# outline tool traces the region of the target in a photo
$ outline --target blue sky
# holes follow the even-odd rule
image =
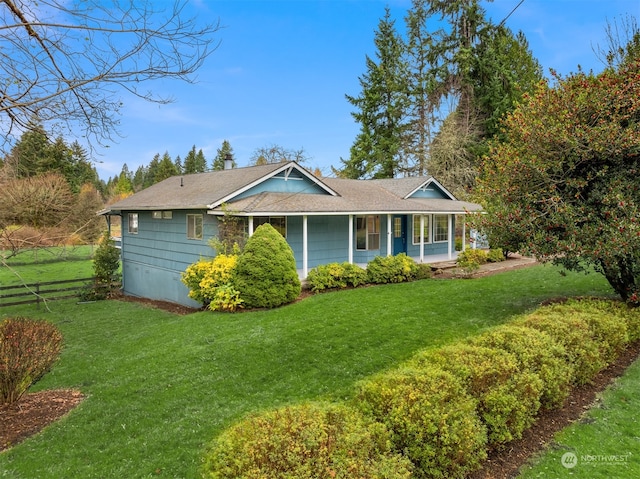
[[[220,45],[197,74],[197,83],[159,82],[148,85],[157,93],[174,97],[175,102],[168,105],[151,104],[124,94],[120,122],[121,138],[107,148],[99,149],[96,158],[99,175],[105,180],[119,173],[125,162],[132,172],[141,164],[148,164],[156,153],[185,157],[193,145],[202,150],[210,163],[224,139],[230,141],[238,166],[246,166],[254,150],[275,144],[291,150],[304,149],[310,159],[304,166],[317,168],[329,176],[332,166],[340,167],[340,158],[348,158],[350,148],[360,128],[351,117],[352,107],[345,98],[345,94],[356,96],[361,92],[358,77],[365,73],[365,56],[376,54],[372,39],[385,7],[389,7],[399,29],[410,4],[409,0],[201,0],[189,2],[189,13],[208,23],[220,20],[222,27],[217,35]],[[585,70],[601,71],[602,67],[593,50],[599,45],[605,46],[606,23],[630,13],[640,20],[640,0],[525,0],[505,22],[514,31],[523,31],[535,56],[548,74],[550,67],[564,75],[577,70],[579,64]],[[483,6],[496,24],[507,16],[521,0],[496,0]]]

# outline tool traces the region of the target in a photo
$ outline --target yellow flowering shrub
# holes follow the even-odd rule
[[[181,276],[181,281],[190,289],[189,297],[203,304],[213,310],[226,310],[233,311],[243,303],[238,294],[230,285],[231,275],[236,265],[238,256],[232,255],[219,254],[212,260],[203,259],[189,266]]]

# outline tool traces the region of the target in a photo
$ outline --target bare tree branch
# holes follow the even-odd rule
[[[16,134],[29,129],[33,117],[47,125],[54,135],[65,136],[80,126],[88,140],[103,144],[117,134],[117,115],[122,105],[118,94],[125,91],[145,100],[160,103],[169,103],[173,99],[160,96],[147,89],[148,82],[164,78],[193,82],[195,73],[219,44],[214,36],[220,29],[219,22],[203,25],[195,17],[185,18],[186,0],[177,0],[167,9],[152,1],[119,1],[105,2],[101,0],[69,2],[62,0],[43,0],[36,2],[17,0],[0,0],[0,118],[3,145],[10,144]]]

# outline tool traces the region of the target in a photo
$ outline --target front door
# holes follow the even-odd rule
[[[407,252],[407,217],[403,215],[394,215],[392,224],[393,232],[393,254],[395,255]]]

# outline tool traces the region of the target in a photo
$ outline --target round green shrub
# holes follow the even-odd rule
[[[418,272],[418,267],[414,260],[403,253],[393,256],[377,256],[367,264],[367,278],[369,283],[377,284],[398,283],[414,280]]]
[[[424,263],[416,263],[417,269],[416,276],[415,274],[415,279],[418,280],[427,279],[432,277],[432,269],[430,264]]]
[[[411,477],[411,463],[400,455],[391,452],[388,433],[382,424],[369,421],[356,411],[343,405],[315,404],[301,404],[250,416],[223,432],[213,443],[204,458],[203,477],[214,479],[311,479],[338,478],[342,479],[361,478],[381,479],[386,478],[407,479]]]
[[[541,406],[547,409],[558,408],[568,396],[573,376],[572,366],[566,359],[566,349],[547,334],[537,329],[515,324],[508,324],[496,328],[472,340],[473,343],[483,346],[502,349],[513,354],[524,369],[538,375],[542,381]]]
[[[543,307],[523,318],[520,323],[527,327],[536,329],[547,334],[564,347],[565,360],[572,366],[572,384],[581,385],[588,383],[606,364],[601,354],[599,345],[595,340],[588,323],[582,316],[563,311],[555,305],[551,307]]]
[[[345,262],[341,263],[332,263],[324,265],[320,265],[310,270],[306,279],[308,285],[311,290],[315,292],[319,292],[329,289],[340,289],[348,287],[357,287],[367,282],[367,274],[365,270],[354,264]]]
[[[409,459],[415,465],[414,478],[460,478],[477,469],[486,457],[486,429],[476,414],[476,401],[467,394],[459,379],[447,372],[435,367],[426,367],[419,369],[399,368],[359,383],[354,401],[356,407],[376,421],[384,423],[390,432],[393,448]]]
[[[269,224],[265,223],[257,228],[254,233],[247,241],[244,249],[239,256],[235,267],[233,271],[231,284],[240,294],[245,306],[251,308],[273,308],[293,301],[300,295],[301,285],[297,272],[295,259],[292,250],[282,235]]]
[[[469,263],[475,263],[481,265],[487,263],[488,259],[488,255],[487,251],[480,249],[474,249],[468,248],[463,251],[459,253],[456,260],[459,265],[463,265]]]
[[[500,248],[493,248],[488,251],[487,256],[487,261],[492,263],[495,262],[501,262],[506,260],[503,250]]]
[[[435,365],[451,373],[461,380],[469,394],[477,400],[477,409],[478,415],[487,428],[488,441],[491,446],[500,445],[522,436],[523,431],[532,425],[539,408],[542,388],[542,381],[536,374],[520,369],[518,362],[514,355],[503,350],[462,343],[420,352],[410,360],[409,366],[418,369]]]

